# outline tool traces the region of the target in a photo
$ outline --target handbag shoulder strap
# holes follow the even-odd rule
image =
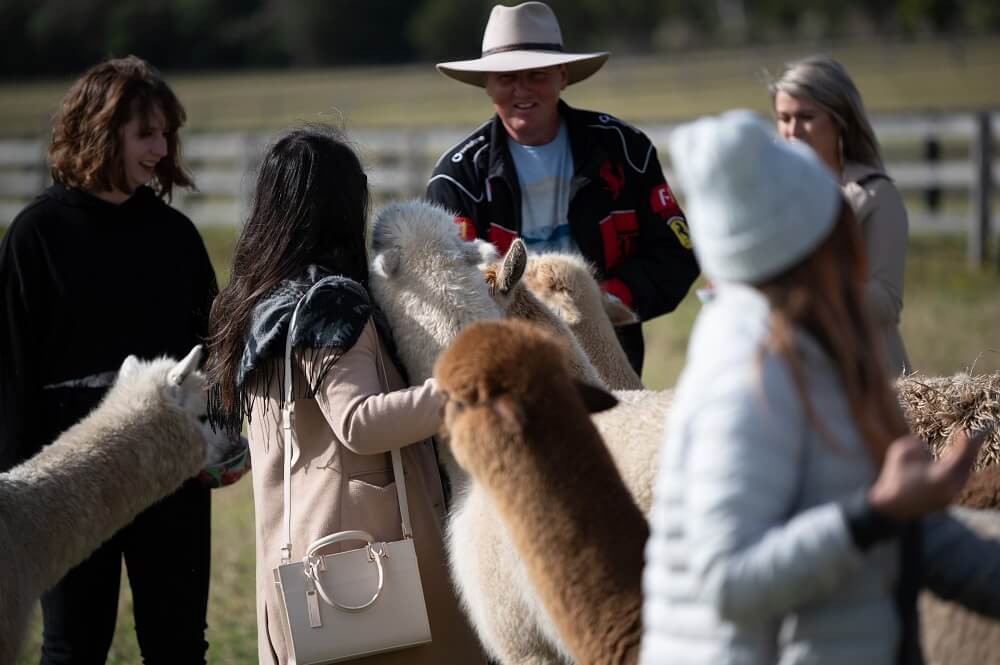
[[[291,360],[293,332],[297,319],[299,308],[304,300],[304,296],[296,304],[291,317],[285,341],[283,382],[284,404],[282,409],[283,451],[283,521],[284,541],[280,549],[282,563],[290,561],[292,544],[291,539],[291,486],[290,479],[293,460],[293,451],[297,444],[296,434],[294,426],[294,407],[292,374],[293,368]]]
[[[284,441],[283,460],[283,523],[284,541],[280,549],[282,563],[290,561],[292,548],[291,535],[291,469],[293,462],[293,453],[297,445],[294,423],[294,403],[292,391],[292,334],[297,318],[299,307],[303,300],[300,300],[293,311],[285,343],[283,388],[285,399],[282,411],[282,424]],[[405,480],[399,449],[392,449],[391,457],[402,523],[402,531],[404,538],[411,539],[412,535]],[[376,362],[380,375],[383,390],[388,391],[388,381],[382,356],[380,342],[376,339]]]
[[[404,472],[402,467],[401,454],[399,448],[393,448],[390,452],[402,523],[403,538],[412,539],[412,529],[410,519]],[[381,341],[379,337],[377,328],[373,326],[376,336],[376,361],[381,378],[382,388],[385,392],[389,392],[389,386],[383,358],[381,351]]]

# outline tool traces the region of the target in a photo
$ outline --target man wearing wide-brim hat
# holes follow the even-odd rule
[[[513,7],[495,5],[485,28],[481,58],[437,64],[440,73],[464,83],[484,87],[497,115],[446,152],[439,161],[428,184],[426,197],[454,211],[464,238],[487,238],[504,253],[515,237],[523,237],[531,253],[554,250],[580,253],[596,266],[604,291],[632,308],[643,321],[674,310],[699,274],[682,212],[664,178],[654,147],[644,133],[608,114],[575,109],[559,99],[563,89],[598,72],[609,53],[571,53],[566,51],[554,12],[543,2],[526,2]],[[632,365],[641,373],[644,350],[639,323],[619,328],[619,337]]]

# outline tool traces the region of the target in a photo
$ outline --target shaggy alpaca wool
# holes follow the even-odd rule
[[[28,460],[0,476],[0,663],[13,663],[31,609],[41,593],[147,507],[173,491],[202,468],[206,460],[206,435],[215,436],[203,424],[207,412],[203,376],[194,370],[201,351],[199,346],[181,363],[166,358],[144,363],[128,357],[114,386],[94,411]]]
[[[629,362],[613,327],[639,322],[638,316],[622,303],[613,300],[599,287],[593,266],[577,254],[543,253],[529,257],[523,280],[528,289],[566,323],[595,367],[605,385],[614,390],[635,390],[644,388],[642,381]]]
[[[435,375],[449,399],[445,414],[445,425],[455,457],[487,495],[499,513],[546,614],[576,663],[633,663],[637,660],[640,634],[642,549],[648,537],[648,526],[621,479],[574,386],[563,348],[548,333],[520,321],[474,324],[461,334],[437,362]],[[614,404],[609,395],[604,406]]]
[[[982,446],[975,468],[980,469],[1000,462],[1000,370],[992,373],[975,375],[961,373],[950,376],[932,377],[914,373],[898,380],[896,386],[905,415],[914,433],[928,444],[933,454],[937,457],[947,446],[949,437],[955,432],[961,430],[978,431],[987,427],[994,428],[992,433]]]

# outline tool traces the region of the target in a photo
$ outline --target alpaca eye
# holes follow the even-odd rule
[[[198,421],[203,424],[207,423],[208,419],[208,415],[201,415],[198,417]]]

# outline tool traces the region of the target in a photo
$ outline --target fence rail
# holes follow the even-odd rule
[[[885,145],[905,145],[905,153],[924,155],[923,159],[890,160],[886,167],[904,195],[946,190],[963,192],[968,205],[952,210],[910,205],[911,228],[923,231],[968,231],[970,261],[984,261],[988,237],[998,229],[992,222],[992,195],[1000,183],[1000,160],[994,160],[993,142],[1000,134],[1000,111],[985,111],[977,113],[877,115],[872,118],[876,133]],[[176,193],[173,203],[200,225],[239,225],[246,215],[254,170],[273,135],[237,132],[187,135],[184,139],[184,159],[193,171],[199,191]],[[351,135],[367,168],[375,196],[380,200],[419,196],[438,156],[465,136],[466,130],[444,128],[428,130],[358,130]],[[0,226],[8,223],[26,203],[48,184],[44,138],[33,139],[0,140]],[[665,163],[667,179],[674,183],[666,158],[665,144],[674,124],[660,124],[640,127],[650,136]],[[937,159],[941,144],[951,146],[948,152],[955,155],[955,144],[967,153],[965,158]]]

